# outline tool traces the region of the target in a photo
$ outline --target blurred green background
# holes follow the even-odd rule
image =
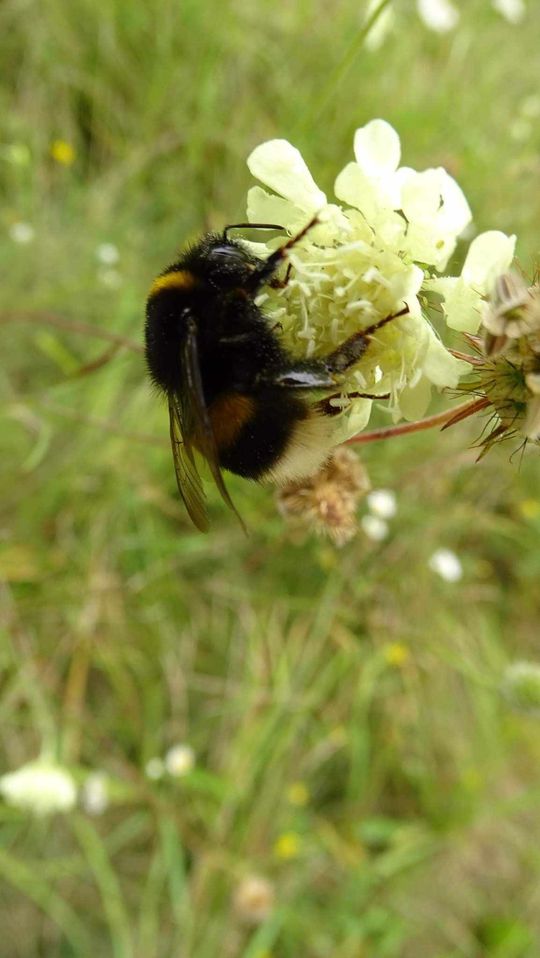
[[[361,453],[374,487],[395,490],[398,508],[385,540],[375,543],[363,533],[343,549],[290,531],[278,516],[271,492],[231,478],[229,486],[252,532],[246,540],[233,515],[212,497],[213,532],[204,538],[190,527],[175,490],[164,407],[150,391],[140,353],[121,348],[102,366],[107,341],[49,325],[49,320],[91,324],[141,344],[144,300],[150,282],[181,244],[207,228],[243,219],[249,176],[244,160],[256,143],[278,135],[300,147],[319,184],[330,193],[334,176],[351,157],[354,128],[382,115],[399,130],[407,166],[445,166],[464,187],[478,227],[517,232],[519,263],[532,274],[540,240],[540,6],[531,0],[525,21],[512,26],[485,0],[466,0],[457,29],[442,36],[429,31],[406,0],[394,0],[398,26],[377,51],[360,42],[365,3],[162,0],[3,0],[0,10],[0,101],[2,428],[0,772],[15,769],[47,749],[82,782],[95,770],[107,775],[108,806],[40,820],[0,803],[0,907],[3,958],[380,958],[536,958],[540,953],[540,725],[534,715],[513,711],[500,689],[505,670],[514,659],[540,660],[538,618],[540,503],[537,453],[511,458],[512,446],[499,448],[475,465],[478,423],[367,446]],[[185,775],[160,774],[159,760],[179,742],[194,750],[195,766]],[[463,566],[462,580],[448,583],[429,567],[430,556],[441,547],[454,551]]]

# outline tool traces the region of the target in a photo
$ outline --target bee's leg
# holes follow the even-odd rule
[[[295,245],[319,222],[318,214],[313,217],[301,231],[272,253],[252,274],[249,279],[249,284],[246,284],[246,288],[255,291],[272,277],[290,249]]]
[[[342,408],[338,405],[332,405],[332,400],[339,399],[341,394],[336,393],[317,402],[316,406],[326,415],[331,416],[338,415],[342,412]],[[374,395],[374,394],[357,392],[345,393],[345,399],[349,400],[361,398],[376,400],[385,400],[390,398],[390,393]]]
[[[284,279],[280,281],[277,277],[273,277],[268,284],[271,288],[277,289],[281,289],[285,288],[288,284],[292,270],[292,264],[288,263],[287,270]]]
[[[408,313],[409,309],[406,304],[403,309],[382,319],[363,330],[351,336],[335,350],[322,360],[328,371],[337,374],[343,373],[360,359],[368,348],[372,335],[388,323]]]

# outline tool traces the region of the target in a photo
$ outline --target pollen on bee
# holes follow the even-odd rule
[[[197,279],[190,270],[173,270],[157,277],[154,281],[150,289],[148,298],[151,298],[164,290],[174,289],[183,290],[189,290],[197,285]]]

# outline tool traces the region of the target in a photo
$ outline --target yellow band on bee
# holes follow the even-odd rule
[[[151,287],[149,293],[149,299],[156,295],[161,291],[170,289],[189,290],[193,288],[196,284],[196,278],[189,270],[176,270],[164,274],[156,278]]]

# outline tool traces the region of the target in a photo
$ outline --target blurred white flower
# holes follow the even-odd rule
[[[452,3],[448,0],[417,0],[417,10],[420,17],[426,26],[431,30],[438,33],[445,33],[454,29],[458,24],[460,17],[460,13]]]
[[[535,714],[540,714],[540,664],[524,661],[517,661],[508,666],[504,674],[502,684],[502,691],[513,706],[523,711]]]
[[[509,22],[513,24],[518,24],[524,19],[526,12],[526,6],[524,0],[492,0],[492,7],[504,17]]]
[[[193,749],[187,744],[177,744],[169,749],[166,754],[164,762],[166,771],[173,777],[181,777],[186,775],[194,769],[195,761],[195,754]]]
[[[365,40],[365,45],[367,49],[375,51],[380,48],[391,31],[395,24],[395,12],[391,6],[386,8],[378,18],[370,30]],[[379,8],[381,0],[370,0],[365,15],[365,22],[367,22],[378,6]]]
[[[68,770],[52,761],[42,758],[24,765],[14,772],[3,775],[0,779],[0,792],[7,803],[20,809],[28,811],[38,816],[44,816],[58,812],[67,812],[75,806],[77,798],[77,790],[75,782]]]
[[[109,804],[109,798],[107,782],[107,778],[102,772],[92,772],[86,779],[82,787],[80,799],[83,808],[89,815],[100,815],[106,810]]]
[[[12,241],[19,244],[24,245],[31,243],[35,237],[35,228],[29,223],[20,221],[12,224],[9,228],[9,235]]]
[[[99,262],[105,265],[115,265],[119,260],[119,251],[115,244],[109,243],[102,243],[96,249],[96,256]]]
[[[122,276],[120,272],[113,268],[105,268],[98,270],[98,279],[101,284],[111,289],[118,289],[122,284]]]
[[[389,531],[388,525],[383,519],[376,515],[369,514],[363,516],[360,522],[363,531],[367,537],[373,541],[378,542],[382,541],[388,537]]]
[[[435,551],[429,559],[429,567],[445,581],[454,583],[460,580],[463,575],[463,568],[460,560],[454,552],[446,548],[442,548]]]
[[[375,490],[368,494],[366,500],[368,508],[372,514],[383,519],[389,519],[395,517],[397,510],[397,505],[395,493],[393,491],[385,489]]]
[[[162,778],[165,772],[165,766],[163,760],[159,757],[152,757],[147,762],[145,766],[145,773],[148,778],[152,780],[158,780]]]
[[[247,925],[258,925],[268,919],[273,909],[275,902],[275,893],[273,884],[267,879],[258,875],[248,875],[241,881],[236,889],[233,900],[234,910],[238,918]]]

